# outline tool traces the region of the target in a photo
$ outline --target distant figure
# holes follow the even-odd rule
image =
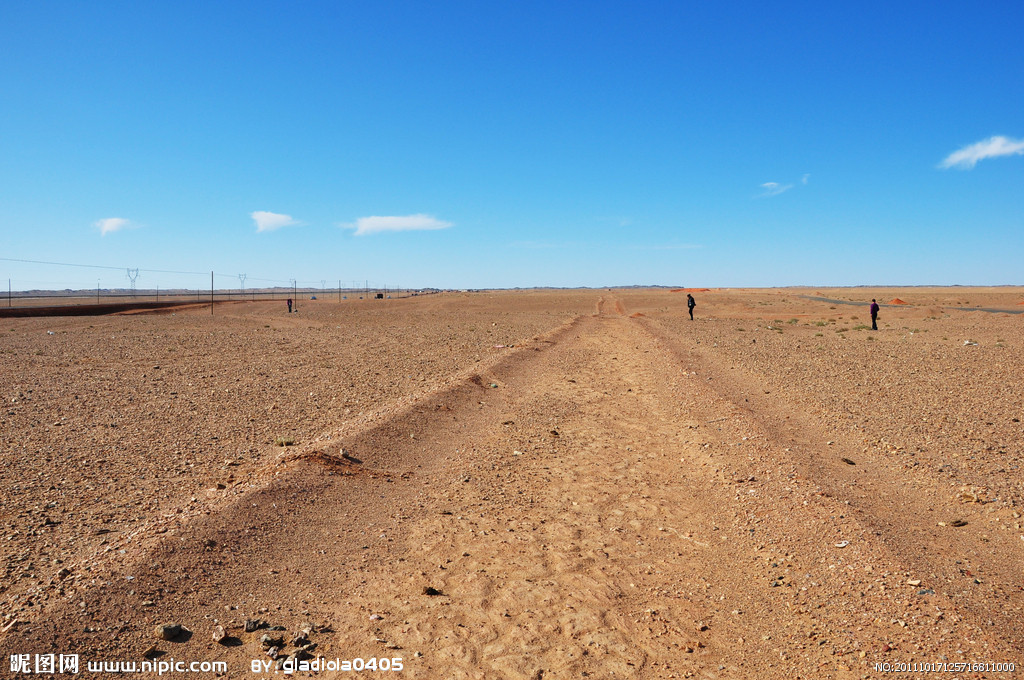
[[[878,313],[880,308],[875,299],[873,299],[870,308],[870,314],[872,322],[872,330],[878,330],[877,325],[877,319]]]
[[[293,301],[290,297],[288,300],[287,298],[288,313],[292,313]]]
[[[693,318],[693,311],[696,304],[695,300],[692,295],[688,293],[687,296],[687,305],[689,313],[690,319],[692,322]]]

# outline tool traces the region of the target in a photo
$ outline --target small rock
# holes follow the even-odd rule
[[[856,465],[856,464],[853,460],[843,457],[845,458],[841,458],[841,461],[849,465]]]
[[[261,627],[262,623],[259,619],[246,619],[244,622],[244,631],[248,633],[254,632]]]
[[[950,526],[955,527],[962,527],[967,525],[968,523],[966,521],[958,519],[953,521],[949,523]]]
[[[226,637],[226,633],[223,626],[217,625],[212,634],[213,641],[217,643],[221,643]]]
[[[163,624],[156,626],[154,632],[155,636],[159,639],[170,641],[178,637],[182,633],[183,629],[181,625],[176,623],[169,624]]]
[[[442,591],[429,586],[428,586],[423,589],[423,594],[430,596],[439,596],[443,594]]]
[[[284,644],[282,636],[274,637],[268,634],[263,634],[260,639],[260,644],[265,648],[281,647]]]
[[[909,585],[913,586],[917,586],[921,585],[921,580],[917,579],[913,579],[906,582]]]
[[[155,645],[151,645],[142,652],[142,658],[148,658],[157,652],[157,648]]]
[[[280,654],[280,650],[279,646],[271,646],[266,653],[270,658],[276,660]]]

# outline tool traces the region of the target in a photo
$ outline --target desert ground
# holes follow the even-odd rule
[[[122,677],[85,671],[87,662],[225,661],[227,678],[279,677],[267,647],[284,660],[386,660],[391,669],[298,671],[294,677],[343,678],[876,678],[905,664],[947,664],[941,677],[1016,677],[1024,665],[1024,314],[1024,288],[697,289],[695,321],[686,314],[684,291],[634,289],[455,293],[390,300],[305,301],[289,316],[283,302],[243,302],[152,313],[0,320],[0,559],[0,677],[17,677],[10,655],[78,655],[81,675]],[[869,299],[882,303],[878,332],[870,330]],[[270,662],[269,671],[253,672],[252,661]]]

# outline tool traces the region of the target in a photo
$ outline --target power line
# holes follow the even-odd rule
[[[78,267],[115,270],[119,271],[123,269],[123,267],[117,267],[98,265],[89,265],[55,262],[42,261],[23,259],[8,258],[0,257],[0,260],[4,261],[26,263]]]
[[[325,285],[325,280],[302,281],[291,279],[286,280],[249,276],[242,274],[214,274],[219,278],[234,279],[244,275],[245,281],[314,288],[319,284],[322,289]],[[126,271],[125,267],[91,264],[72,263],[16,258],[0,257],[0,261],[57,266],[85,268],[118,271]],[[136,268],[127,270],[137,277],[140,272],[147,273],[198,276],[206,276],[207,272],[172,270]],[[354,281],[351,288],[355,289],[369,285],[360,286]]]
[[[51,265],[114,270],[120,271],[126,269],[123,267],[119,267],[100,265],[71,263],[9,258],[0,257],[0,260],[4,261],[26,263]],[[206,272],[183,271],[150,269],[137,269],[133,271],[138,271],[150,273],[183,274],[181,275],[205,275]]]

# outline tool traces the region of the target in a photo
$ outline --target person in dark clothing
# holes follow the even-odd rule
[[[691,322],[693,319],[693,310],[696,305],[695,300],[692,295],[688,293],[687,296],[687,305],[689,313],[690,318]]]
[[[878,330],[877,325],[877,319],[878,313],[880,308],[875,299],[873,299],[870,308],[870,314],[872,322],[872,330]]]
[[[288,312],[292,314],[293,301],[290,297],[289,299],[287,299]]]

